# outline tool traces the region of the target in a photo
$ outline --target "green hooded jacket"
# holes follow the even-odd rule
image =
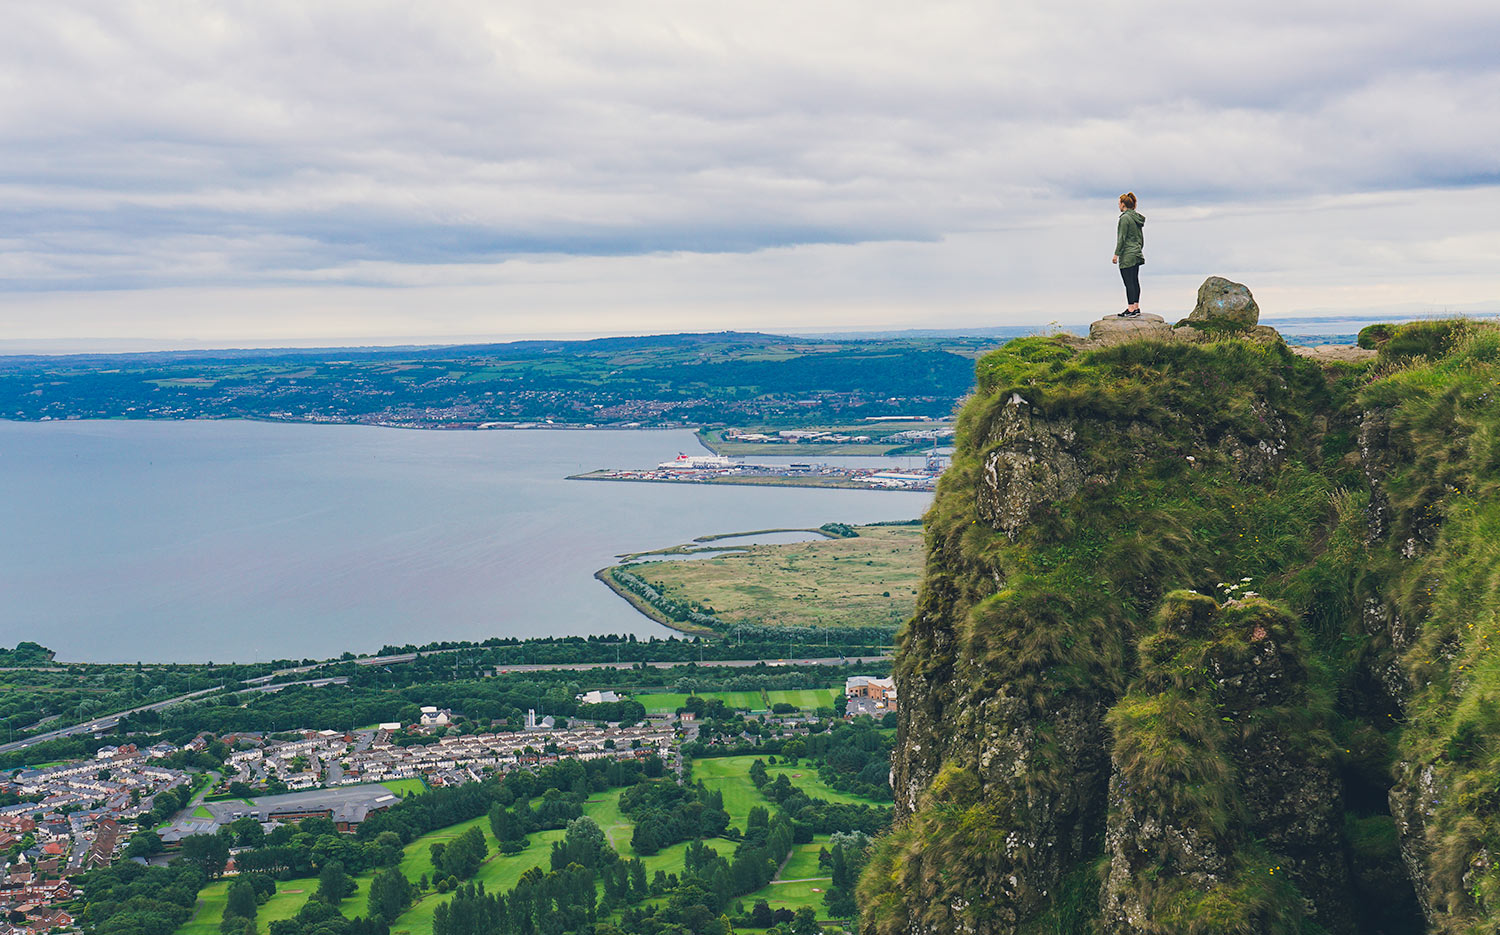
[[[1144,216],[1133,209],[1121,212],[1117,226],[1117,240],[1115,251],[1122,269],[1144,264],[1143,249],[1143,228],[1145,221]]]

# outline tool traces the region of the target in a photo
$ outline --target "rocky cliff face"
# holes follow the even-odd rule
[[[1478,504],[1500,478],[1500,419],[1469,373],[1497,334],[1465,327],[1437,338],[1389,334],[1377,365],[1303,359],[1263,332],[1214,340],[1016,341],[978,363],[978,390],[961,415],[957,453],[927,520],[929,561],[916,615],[902,634],[895,673],[903,705],[893,774],[899,827],[880,844],[861,883],[866,933],[1418,931],[1412,881],[1432,929],[1481,932],[1500,890],[1491,862],[1500,784],[1479,791],[1500,769],[1500,700],[1477,629],[1500,630],[1497,615],[1433,584],[1462,560],[1469,595],[1500,591],[1500,545],[1481,550],[1483,519],[1462,513],[1472,530],[1455,540],[1457,503]],[[1443,379],[1474,384],[1466,402]]]

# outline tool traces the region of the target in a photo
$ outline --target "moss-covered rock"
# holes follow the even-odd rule
[[[1309,916],[1329,931],[1353,931],[1342,843],[1343,808],[1333,760],[1328,704],[1309,691],[1307,659],[1293,619],[1285,610],[1257,597],[1220,604],[1204,595],[1179,591],[1167,595],[1153,621],[1154,629],[1138,643],[1138,669],[1130,690],[1107,716],[1114,737],[1107,842],[1111,862],[1104,894],[1104,928],[1108,932],[1160,935],[1178,932],[1299,932]],[[1244,890],[1259,875],[1284,877],[1271,885]]]
[[[1381,336],[1374,363],[1312,361],[1245,331],[1103,345],[1060,337],[1018,339],[977,362],[977,390],[960,415],[955,457],[926,519],[928,560],[917,612],[898,639],[899,741],[893,765],[899,827],[880,844],[861,883],[866,933],[1411,931],[1417,897],[1434,932],[1493,932],[1500,916],[1500,658],[1491,652],[1500,621],[1500,329],[1461,321],[1400,326]]]

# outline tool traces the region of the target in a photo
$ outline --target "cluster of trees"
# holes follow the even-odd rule
[[[462,887],[451,901],[436,907],[433,922],[433,935],[491,935],[502,932],[518,935],[558,935],[588,931],[592,935],[598,911],[593,870],[574,864],[548,873],[538,868],[529,869],[508,894],[486,894],[482,884]]]
[[[535,831],[563,828],[571,821],[580,817],[588,794],[587,790],[564,793],[556,789],[548,789],[542,795],[541,800],[534,808],[522,799],[508,807],[497,804],[489,814],[490,825],[503,853],[516,853],[527,844],[527,835]]]
[[[581,816],[568,822],[563,841],[554,841],[550,857],[551,870],[562,870],[570,864],[576,864],[596,871],[617,861],[618,855],[609,844],[604,832],[591,817]]]
[[[584,816],[569,823],[564,839],[553,846],[550,873],[537,868],[528,871],[508,894],[487,893],[481,885],[461,885],[453,899],[435,910],[433,935],[490,935],[499,931],[521,935],[655,935],[725,935],[730,930],[726,913],[734,899],[767,885],[792,848],[794,833],[790,820],[759,807],[752,811],[746,830],[732,857],[725,857],[699,839],[692,839],[685,851],[682,875],[658,873],[649,885],[640,859],[621,861],[596,823]],[[671,781],[643,780],[621,797],[630,796],[637,811],[658,811],[665,802],[723,807],[698,787],[684,788]],[[775,920],[790,923],[793,931],[817,931],[788,912]],[[618,923],[606,920],[614,910],[623,908]],[[659,905],[640,905],[651,897],[663,898]],[[602,882],[603,899],[597,899],[596,881]],[[680,795],[667,791],[668,786],[680,789]]]
[[[183,808],[192,799],[192,789],[188,786],[182,785],[175,787],[161,790],[153,797],[151,808],[142,824],[157,825],[167,820]]]
[[[752,765],[751,778],[763,795],[780,806],[784,814],[790,816],[799,832],[799,843],[809,842],[814,834],[854,830],[870,835],[878,834],[890,826],[892,815],[890,808],[848,803],[836,803],[810,796],[793,784],[785,773],[778,774],[774,780],[770,780],[764,768],[756,769],[761,760]]]
[[[261,905],[275,893],[275,881],[265,874],[250,873],[241,875],[231,882],[227,888],[226,903],[220,928],[222,935],[240,935],[257,932],[254,922]]]
[[[620,801],[621,811],[630,817],[634,824],[631,845],[636,853],[649,856],[664,848],[683,841],[721,836],[728,832],[730,817],[724,809],[721,793],[682,785],[671,779],[643,781],[623,792]]]
[[[435,642],[418,646],[384,646],[379,655],[390,655],[441,650],[462,650],[467,665],[504,666],[530,664],[632,662],[707,662],[781,657],[788,638],[781,636],[763,644],[749,644],[740,639],[729,641],[691,637],[676,637],[640,639],[633,635],[599,635],[525,639],[496,637],[480,642],[454,641]],[[797,655],[809,655],[812,648],[824,648],[824,636],[820,630],[816,641],[798,645]],[[427,666],[453,668],[453,658],[424,657]],[[890,647],[880,643],[868,653],[845,653],[849,655],[869,655]]]
[[[473,875],[488,854],[488,846],[482,831],[477,827],[472,827],[447,844],[435,843],[430,846],[431,862],[440,878],[439,890],[445,892]]]
[[[825,735],[809,737],[805,754],[819,760],[819,778],[832,788],[881,801],[892,801],[889,776],[891,750],[894,743],[893,731],[885,729],[884,722],[878,729],[872,719],[862,717],[850,722],[837,724]],[[893,713],[885,716],[894,721]]]
[[[40,644],[29,641],[21,641],[13,648],[0,647],[0,666],[8,667],[47,666],[51,664],[55,656],[53,651]]]
[[[191,916],[198,892],[208,879],[199,867],[188,863],[179,863],[169,867],[146,867],[130,861],[120,861],[110,866],[92,871],[85,877],[84,888],[89,898],[83,915],[86,926],[97,935],[158,935],[176,930]]]
[[[790,935],[820,935],[824,931],[817,921],[815,912],[809,907],[799,908],[795,913],[791,910],[783,908],[772,910],[765,900],[757,900],[753,907],[744,920],[745,924],[757,928],[770,928],[777,926]]]
[[[830,838],[830,847],[820,850],[819,867],[830,871],[832,884],[823,896],[830,916],[842,919],[852,919],[858,914],[855,891],[858,879],[868,859],[871,837],[861,832],[849,832],[835,832]]]
[[[310,899],[301,908],[296,916],[290,919],[271,921],[267,928],[267,935],[390,935],[390,928],[387,920],[377,917],[346,918],[339,908],[320,899]],[[246,928],[246,935],[254,930]]]

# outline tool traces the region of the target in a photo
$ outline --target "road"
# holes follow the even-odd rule
[[[59,729],[17,741],[0,745],[0,753],[23,749],[50,740],[82,734],[89,734],[112,730],[122,717],[146,711],[159,710],[223,690],[227,686],[222,685],[200,690],[154,703],[107,715],[79,724]],[[294,685],[318,686],[347,683],[347,677],[341,676],[269,685],[264,684],[241,690],[249,692],[275,692]]]
[[[490,647],[459,647],[374,657],[365,657],[348,660],[333,660],[280,670],[272,674],[245,681],[246,685],[266,684],[277,678],[350,662],[363,666],[407,663],[421,656],[476,650],[483,651]],[[800,658],[742,660],[697,660],[700,665],[731,667],[751,667],[762,664],[777,666],[834,665],[886,661],[893,657],[889,654],[873,656]],[[673,661],[560,663],[517,664],[499,666],[499,672],[516,672],[550,670],[629,669],[641,665],[650,668],[668,668],[689,664],[692,660]]]
[[[107,731],[113,729],[122,717],[142,712],[159,710],[206,695],[221,691],[225,686],[222,685],[200,690],[165,700],[100,717],[89,721],[9,743],[0,745],[0,753],[23,749],[45,741],[67,737],[82,733],[93,733]]]
[[[142,712],[159,710],[223,690],[227,686],[221,685],[104,716],[83,723],[0,745],[0,753],[20,750],[49,740],[112,730],[122,717]],[[360,665],[395,664],[411,661],[420,656],[468,650],[477,647],[463,647],[348,660],[336,660],[288,669],[246,681],[241,691],[272,692],[294,685],[320,686],[347,683],[347,677],[341,676],[271,684],[272,679],[314,670],[351,661]],[[891,655],[874,656],[798,658],[746,660],[703,660],[698,664],[717,667],[748,668],[763,664],[775,667],[810,666],[834,666],[888,661]],[[666,669],[688,664],[691,660],[668,661],[515,664],[496,667],[499,673],[508,673],[551,670],[632,669],[639,665],[647,668]]]
[[[584,671],[592,669],[632,669],[639,665],[648,668],[665,669],[695,663],[704,666],[740,668],[752,667],[763,664],[774,667],[817,666],[836,666],[848,663],[860,664],[887,661],[894,658],[890,655],[873,656],[769,659],[749,660],[708,660],[700,662],[687,660],[607,663],[609,662],[500,665],[496,670],[503,673],[548,670],[567,670]]]

